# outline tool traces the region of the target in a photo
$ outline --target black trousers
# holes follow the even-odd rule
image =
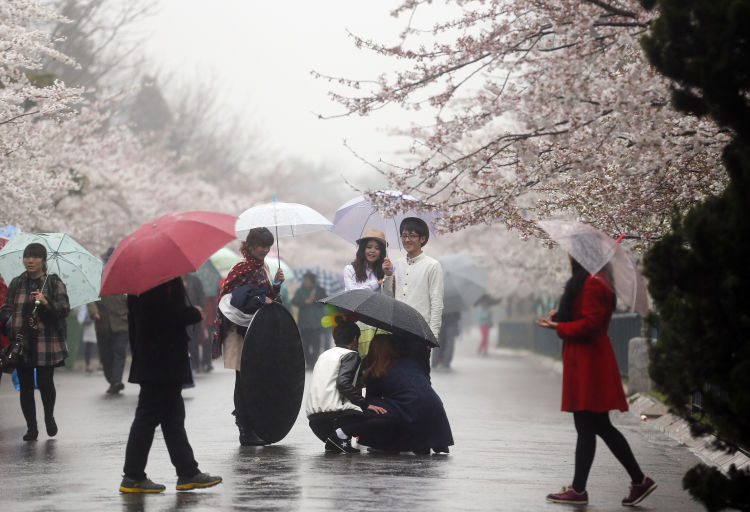
[[[360,437],[363,444],[377,448],[388,448],[396,439],[397,430],[402,424],[400,418],[394,413],[390,411],[384,414],[378,414],[371,410],[366,409],[358,422],[348,424],[340,427],[344,433],[350,436]]]
[[[127,349],[129,341],[128,332],[120,332],[116,333],[109,331],[105,332],[101,331],[97,331],[97,344],[105,378],[109,384],[116,384],[122,382],[123,372],[127,354]]]
[[[37,426],[36,407],[34,395],[34,368],[20,367],[17,370],[20,388],[20,402],[22,411],[27,424],[27,430],[37,430]],[[37,386],[39,389],[43,404],[45,420],[51,420],[54,415],[54,408],[56,400],[56,390],[53,379],[54,373],[54,367],[50,366],[42,366],[36,368],[37,372]]]
[[[348,410],[335,412],[319,414],[312,416],[309,420],[309,425],[314,434],[321,440],[325,442],[335,429],[349,426],[364,420],[364,415],[356,411]]]
[[[151,382],[142,383],[134,419],[131,427],[126,450],[125,462],[123,471],[125,476],[138,480],[146,478],[145,470],[149,453],[153,440],[156,426],[160,425],[170,458],[178,476],[193,476],[199,472],[198,467],[184,427],[185,413],[184,403],[181,395],[182,383],[176,382]]]
[[[632,483],[640,484],[644,476],[638,464],[626,439],[611,423],[608,412],[577,411],[573,413],[575,426],[578,434],[575,458],[575,473],[572,487],[577,492],[583,492],[586,488],[587,479],[593,462],[596,446],[596,436],[601,437],[613,454],[624,467],[630,476]]]

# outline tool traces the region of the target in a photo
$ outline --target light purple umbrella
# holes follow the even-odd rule
[[[436,211],[423,211],[419,212],[414,209],[418,204],[418,200],[412,196],[391,190],[382,190],[375,193],[401,203],[403,212],[390,216],[386,216],[379,211],[366,196],[359,196],[347,202],[336,210],[333,225],[332,232],[354,245],[367,228],[377,228],[385,233],[389,248],[397,248],[402,251],[399,228],[401,221],[407,217],[417,217],[426,222],[432,236],[438,234],[435,225],[441,214]]]
[[[555,241],[575,259],[592,275],[597,273],[609,262],[611,267],[615,290],[619,298],[630,308],[631,312],[637,312],[643,316],[647,315],[649,309],[646,288],[643,278],[632,259],[625,248],[615,240],[598,230],[588,225],[576,221],[562,220],[539,221],[540,226],[547,232],[551,239]]]

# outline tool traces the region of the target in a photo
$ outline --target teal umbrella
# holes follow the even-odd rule
[[[19,232],[14,234],[0,251],[0,274],[8,282],[25,271],[23,260],[23,251],[29,243],[39,243],[46,246],[48,274],[53,273],[60,277],[67,289],[70,307],[73,308],[99,299],[100,284],[103,264],[101,260],[91,254],[72,238],[63,233],[29,233]]]

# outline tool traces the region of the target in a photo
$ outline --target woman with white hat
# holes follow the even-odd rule
[[[345,290],[366,289],[380,293],[385,275],[383,268],[383,262],[386,257],[386,250],[387,244],[384,232],[374,228],[367,228],[360,239],[356,240],[358,247],[354,261],[345,267],[344,272]],[[375,333],[375,329],[360,323],[361,332],[358,349],[359,354],[363,357],[367,355],[370,342]]]

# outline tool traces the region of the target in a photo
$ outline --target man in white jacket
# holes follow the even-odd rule
[[[312,431],[321,441],[325,441],[325,450],[333,452],[355,453],[360,451],[351,446],[351,439],[345,435],[336,433],[343,426],[364,420],[363,411],[369,409],[378,414],[385,414],[385,409],[372,405],[368,405],[361,393],[360,372],[361,360],[357,351],[360,328],[353,322],[343,321],[333,330],[333,336],[336,346],[322,353],[315,364],[305,405],[305,409]]]

